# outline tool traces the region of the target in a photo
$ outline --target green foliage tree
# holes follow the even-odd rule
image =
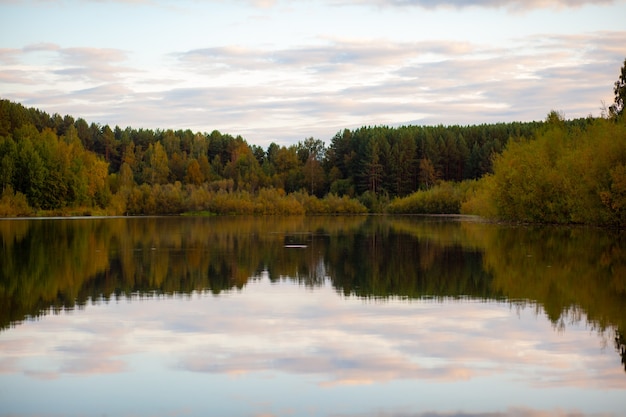
[[[8,187],[12,187],[15,168],[16,170],[15,164],[17,157],[17,146],[11,137],[4,137],[0,136],[0,191],[4,191]]]
[[[425,158],[420,160],[419,167],[419,183],[426,189],[428,189],[435,185],[437,178],[437,176],[434,165],[432,163],[429,159]]]
[[[310,156],[309,157],[303,167],[304,180],[308,187],[309,193],[312,195],[322,196],[323,192],[323,188],[325,184],[325,176],[324,171],[320,162],[316,159]]]
[[[416,189],[416,181],[417,177],[416,168],[416,143],[406,131],[402,131],[398,139],[394,144],[392,148],[392,154],[391,169],[394,174],[395,190],[395,194],[399,196],[404,196],[410,193]]]
[[[232,153],[232,159],[224,168],[224,177],[233,180],[235,185],[235,189],[256,192],[259,188],[265,184],[265,178],[262,169],[251,148],[244,142],[240,142]]]
[[[175,151],[169,155],[169,163],[170,181],[174,182],[177,181],[183,181],[187,173],[188,165],[191,162],[186,159],[186,154],[181,155],[180,151]]]
[[[299,158],[302,164],[305,164],[307,160],[311,159],[315,159],[319,161],[323,160],[325,155],[325,146],[324,142],[318,139],[312,138],[314,137],[310,137],[300,142],[296,146],[296,151]]]
[[[297,149],[295,146],[287,147],[282,146],[277,150],[273,160],[275,170],[275,174],[272,179],[272,183],[275,188],[281,188],[289,193],[299,190],[302,186],[302,165],[297,154]]]
[[[612,116],[618,116],[623,114],[626,100],[626,58],[619,74],[618,80],[614,84],[614,103],[610,106],[609,111]]]
[[[34,147],[30,137],[26,136],[19,139],[19,150],[17,154],[16,167],[14,175],[15,190],[21,192],[26,196],[30,206],[36,208],[41,208],[46,206],[44,185],[47,173],[44,163]]]
[[[361,175],[362,179],[362,183],[366,191],[369,191],[375,194],[381,190],[384,172],[384,166],[381,162],[381,154],[378,141],[375,138],[371,138],[366,149],[366,155],[363,161],[363,167]]]

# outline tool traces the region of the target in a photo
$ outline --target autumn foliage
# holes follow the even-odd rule
[[[1,99],[0,106],[0,216],[63,215],[174,215],[183,213],[249,215],[356,214],[371,212],[398,214],[475,214],[488,218],[516,222],[626,226],[626,123],[623,116],[569,120],[552,111],[544,122],[502,124],[476,127],[370,127],[337,133],[327,149],[321,140],[310,138],[289,147],[272,144],[265,150],[240,138],[219,133],[203,134],[186,131],[152,131],[103,127],[67,116],[63,119]]]
[[[494,173],[482,179],[477,192],[466,204],[466,208],[487,217],[525,222],[568,224],[572,223],[619,226],[626,226],[626,124],[624,118],[611,119],[591,119],[585,127],[571,127],[556,119],[549,123],[534,137],[511,141],[503,153],[494,159]]]

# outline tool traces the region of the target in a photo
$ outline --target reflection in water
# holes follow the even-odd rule
[[[284,378],[291,395],[310,380],[323,389],[388,385],[409,397],[418,384],[423,393],[433,389],[427,382],[447,383],[452,391],[463,381],[488,381],[488,389],[513,399],[520,380],[540,390],[549,387],[575,387],[625,393],[626,379],[596,365],[597,357],[575,354],[570,350],[588,336],[590,327],[616,348],[625,367],[626,293],[626,255],[621,237],[596,229],[514,227],[438,218],[387,217],[181,218],[175,217],[0,221],[0,353],[0,375],[19,372],[15,361],[21,362],[23,373],[43,380],[60,378],[64,375],[103,375],[123,373],[162,366],[171,356],[178,359],[167,366],[196,375],[249,375],[237,383],[250,384],[252,372],[273,381]],[[59,362],[45,365],[17,354],[25,342],[43,358],[51,352],[59,354]],[[354,403],[343,412],[353,414],[378,396],[367,390],[359,408]],[[544,322],[532,318],[539,312],[548,316],[548,332]],[[404,400],[385,390],[392,403],[401,404]],[[151,356],[163,357],[157,365],[145,365]],[[471,415],[471,399],[458,400]],[[501,378],[517,382],[497,388]],[[25,319],[47,315],[41,324]],[[331,410],[308,413],[312,415],[332,415]],[[86,311],[46,315],[77,308]],[[520,415],[533,415],[532,411],[515,410]],[[510,308],[522,324],[511,319]],[[399,408],[397,414],[416,415]],[[527,402],[505,402],[505,407]],[[58,331],[65,337],[50,338]],[[332,391],[336,396],[349,391]]]
[[[447,221],[435,218],[324,217],[251,218],[128,218],[0,221],[2,252],[0,275],[0,323],[3,327],[47,311],[83,306],[90,300],[136,294],[174,294],[208,290],[215,294],[245,286],[248,281],[266,272],[272,282],[289,279],[311,287],[322,286],[328,277],[339,293],[363,297],[464,297],[515,301],[530,300],[541,304],[554,324],[563,327],[565,318],[583,312],[601,329],[611,325],[626,330],[626,251],[620,236],[615,237],[603,230],[587,229],[510,227],[470,222]]]

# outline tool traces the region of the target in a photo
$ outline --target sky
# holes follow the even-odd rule
[[[613,87],[626,58],[626,0],[302,0],[0,0],[0,97],[48,112],[84,118],[88,123],[148,129],[190,129],[195,132],[219,132],[243,136],[248,143],[265,147],[272,142],[287,146],[312,136],[329,144],[336,132],[370,125],[467,125],[501,122],[543,120],[552,109],[561,112],[567,119],[601,115],[602,108],[613,103]]]

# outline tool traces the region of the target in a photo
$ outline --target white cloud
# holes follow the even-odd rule
[[[439,30],[436,35],[396,36],[386,21],[397,12],[380,11],[382,28],[350,37],[350,30],[363,15],[373,18],[370,13],[349,8],[351,19],[342,31],[304,31],[286,43],[252,41],[260,26],[252,26],[242,42],[233,41],[228,31],[221,37],[210,31],[201,41],[181,42],[177,49],[152,51],[147,61],[140,59],[145,53],[130,46],[100,47],[61,44],[53,37],[44,42],[33,42],[20,48],[0,48],[0,86],[4,97],[53,113],[70,114],[98,123],[143,128],[170,128],[209,132],[215,129],[247,138],[249,143],[267,146],[272,140],[285,145],[312,136],[327,141],[339,130],[374,124],[397,125],[411,123],[434,124],[467,124],[512,121],[542,120],[551,109],[560,110],[569,118],[600,114],[601,102],[612,103],[612,87],[626,53],[624,46],[625,31],[606,31],[504,34],[501,39],[495,28],[490,39],[462,37],[456,31],[449,39]],[[253,8],[276,24],[275,8],[290,15],[295,4],[279,1],[274,4],[258,4]],[[399,6],[431,6],[431,2],[363,2],[343,3]],[[515,7],[516,1],[464,2],[485,7]],[[415,30],[427,24],[431,11],[416,13]],[[241,24],[222,28],[241,32],[246,25]],[[533,7],[545,7],[545,2],[524,2]],[[175,27],[164,26],[164,33],[174,33]],[[321,4],[311,1],[307,7]]]
[[[550,8],[573,8],[591,5],[608,5],[613,4],[616,0],[446,0],[442,1],[436,0],[337,0],[336,3],[343,4],[355,4],[372,5],[384,7],[419,7],[428,9],[441,8],[458,8],[460,9],[473,7],[480,8],[505,8],[513,10],[524,10]]]

